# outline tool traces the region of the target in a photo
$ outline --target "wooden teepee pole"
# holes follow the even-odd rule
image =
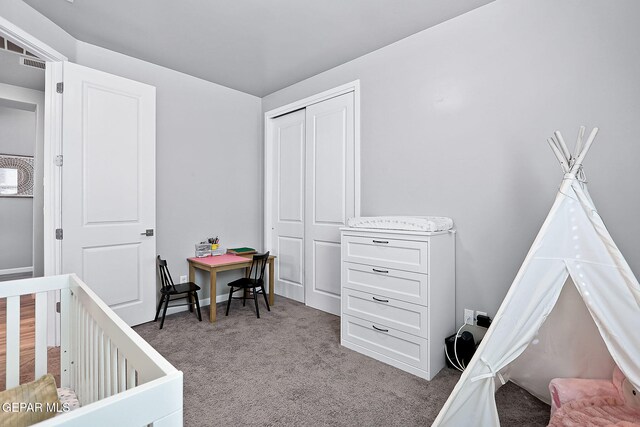
[[[552,138],[547,138],[547,141],[558,160],[561,165],[563,172],[566,173],[569,171],[569,165],[567,161],[558,147]]]
[[[592,131],[588,138],[587,143],[586,141],[584,148],[580,152],[576,160],[571,168],[570,173],[574,174],[578,171],[581,166],[583,161],[586,154],[589,150],[599,130],[596,126]]]
[[[580,126],[576,143],[575,145],[574,154],[573,158],[575,159],[580,153],[582,149],[582,145],[584,134],[586,129],[585,126]]]
[[[561,131],[555,131],[554,134],[561,150],[564,155],[565,158],[569,165],[571,162],[571,155],[565,142],[560,132]]]

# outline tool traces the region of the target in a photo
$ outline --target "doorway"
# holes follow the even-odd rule
[[[341,265],[340,228],[346,226],[347,218],[360,215],[359,166],[359,85],[357,81],[266,113],[265,120],[265,247],[277,256],[275,274],[276,293],[336,315],[340,314],[340,271]]]
[[[38,179],[44,183],[43,260],[45,276],[75,272],[82,279],[92,283],[92,289],[131,326],[154,319],[156,297],[155,244],[155,87],[68,62],[67,58],[0,16],[0,39],[31,54],[30,58],[45,60],[43,147],[44,176]],[[50,293],[48,327],[57,332],[60,319],[54,309],[57,296]],[[115,281],[106,279],[116,271],[118,275]],[[62,145],[63,138],[65,150],[63,158]],[[62,193],[63,178],[66,189]]]
[[[0,122],[0,196],[0,209],[2,216],[0,223],[0,233],[3,237],[0,242],[0,281],[43,276],[44,270],[43,204],[44,200],[43,175],[43,134],[45,74],[44,69],[24,64],[25,55],[7,49],[8,40],[0,39]],[[44,65],[43,61],[30,58],[33,63]]]

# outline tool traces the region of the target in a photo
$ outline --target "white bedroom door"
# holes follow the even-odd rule
[[[340,227],[346,226],[347,218],[355,216],[355,154],[354,121],[354,94],[350,92],[309,106],[306,110],[306,161],[305,244],[305,301],[306,305],[334,314],[340,315],[341,291],[341,264]]]
[[[71,63],[63,63],[62,187],[62,273],[75,273],[84,281],[122,318],[131,326],[153,320],[155,312],[156,292],[155,253],[155,87]]]
[[[274,172],[272,214],[273,221],[272,232],[273,240],[272,247],[277,256],[275,281],[276,291],[281,295],[304,303],[304,256],[305,184],[305,110],[303,109],[273,119],[272,151]]]

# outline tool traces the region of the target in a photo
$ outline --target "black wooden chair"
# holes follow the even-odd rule
[[[253,256],[252,262],[248,276],[229,283],[230,291],[225,315],[228,316],[232,298],[233,299],[242,299],[244,307],[246,304],[246,299],[247,291],[251,288],[255,305],[257,318],[260,318],[257,295],[260,293],[263,294],[267,309],[270,311],[268,300],[265,290],[264,283],[264,275],[265,269],[269,256],[269,251],[264,254],[257,254]],[[233,293],[237,292],[242,290],[242,297],[233,297]]]
[[[154,321],[157,321],[161,307],[164,305],[160,327],[162,329],[170,299],[174,301],[182,299],[186,299],[189,301],[185,304],[177,304],[171,306],[181,306],[188,305],[191,312],[193,312],[194,304],[197,310],[197,315],[200,322],[202,319],[197,291],[201,289],[199,286],[192,282],[182,283],[175,285],[167,266],[167,262],[158,255],[157,263],[161,280],[161,298],[158,305]]]

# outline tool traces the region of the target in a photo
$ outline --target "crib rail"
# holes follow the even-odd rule
[[[47,292],[60,290],[61,386],[73,388],[81,403],[81,408],[52,418],[38,425],[92,426],[135,425],[153,424],[157,426],[182,425],[182,372],[178,371],[110,309],[91,289],[74,275],[52,277],[6,282],[0,286],[0,298],[7,297],[7,387],[12,387],[19,384],[20,295],[36,294],[36,377],[45,373],[47,369],[46,321],[47,317]]]
[[[68,290],[63,291],[61,295],[62,311],[62,331],[69,330],[68,345],[65,345],[65,336],[62,332],[61,362],[69,368],[69,385],[75,390],[82,405],[88,404],[164,376],[177,370],[136,333],[103,302],[81,281],[72,279]],[[69,360],[62,360],[62,355],[66,356],[65,347],[68,348]],[[66,377],[60,381],[65,384]]]
[[[2,282],[0,286],[0,298],[6,298],[6,364],[5,368],[6,382],[6,389],[16,387],[20,382],[20,318],[21,314],[20,299],[22,295],[35,295],[35,377],[37,378],[47,373],[47,297],[49,292],[53,292],[68,287],[69,279],[63,275],[49,278],[40,278],[25,280],[19,280]]]

